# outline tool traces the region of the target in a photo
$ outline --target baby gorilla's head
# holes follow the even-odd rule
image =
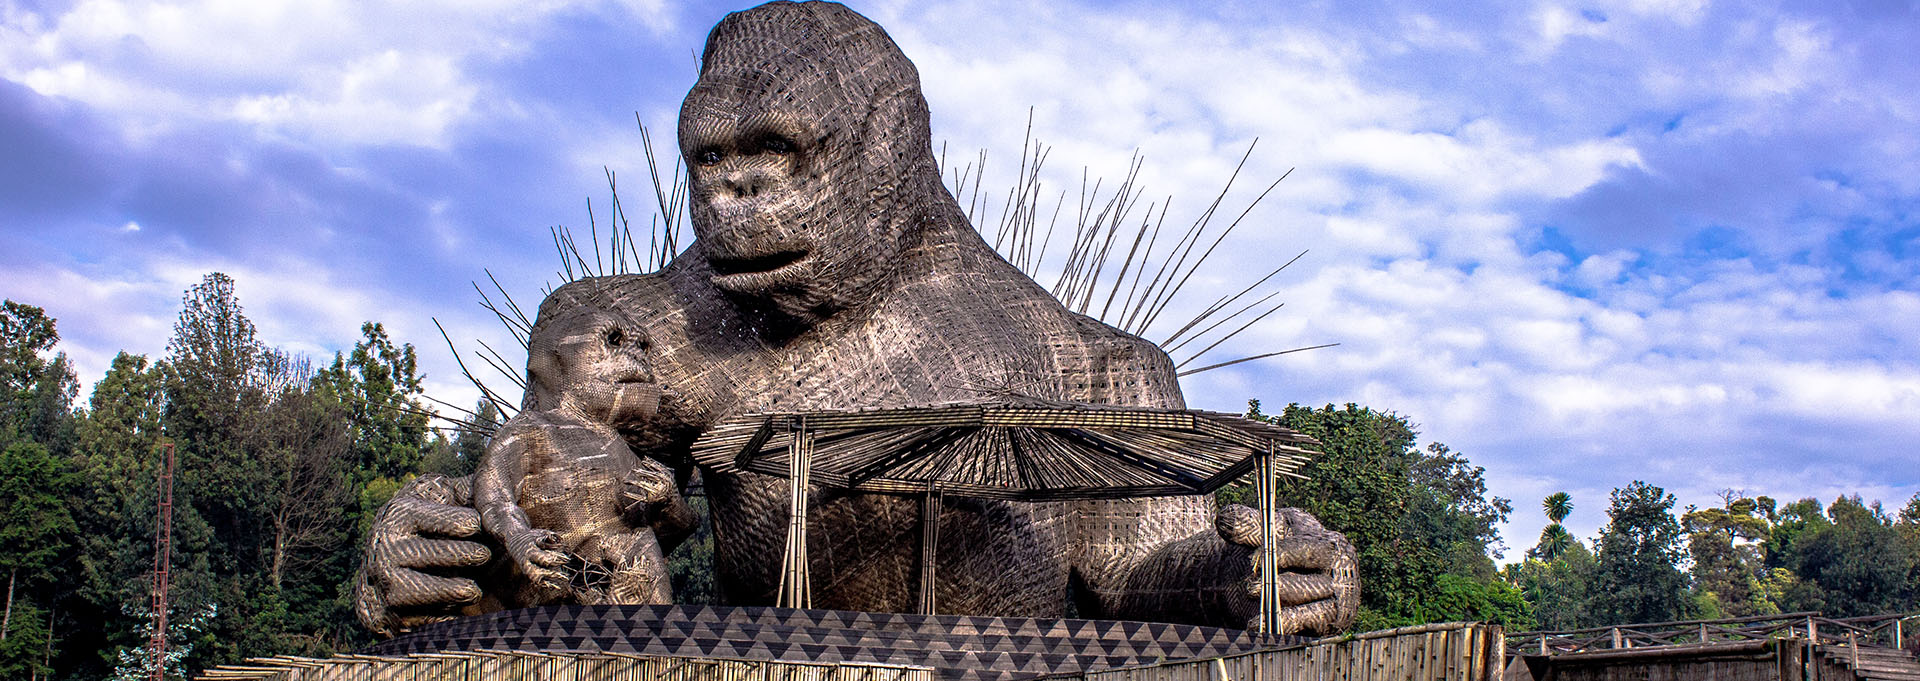
[[[543,411],[564,408],[575,410],[594,421],[615,425],[641,422],[652,416],[659,408],[660,392],[646,355],[649,344],[644,327],[606,296],[597,280],[583,279],[560,287],[543,301],[530,335],[527,373],[531,386],[523,409]]]

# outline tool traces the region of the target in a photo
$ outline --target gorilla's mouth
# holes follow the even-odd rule
[[[811,251],[803,250],[796,250],[749,257],[729,258],[709,257],[709,263],[716,274],[724,276],[731,275],[770,272],[789,266],[807,257]]]

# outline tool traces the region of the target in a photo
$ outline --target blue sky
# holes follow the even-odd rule
[[[1194,375],[1183,384],[1194,406],[1237,411],[1246,402],[1360,403],[1399,412],[1487,469],[1493,493],[1515,499],[1509,559],[1538,535],[1538,499],[1560,489],[1575,495],[1571,529],[1587,537],[1603,522],[1608,490],[1642,478],[1705,506],[1724,488],[1791,498],[1857,493],[1897,508],[1920,489],[1920,106],[1920,3],[1735,1],[1510,2],[1444,11],[1414,2],[1165,4],[1145,2],[850,2],[890,31],[920,68],[938,143],[956,160],[988,148],[987,189],[1010,186],[1027,122],[1052,151],[1041,181],[1053,192],[1078,189],[1081,173],[1118,180],[1138,149],[1148,201],[1173,196],[1170,226],[1196,216],[1255,137],[1260,141],[1227,205],[1237,211],[1271,180],[1293,169],[1192,282],[1179,308],[1190,311],[1306,249],[1310,253],[1271,283],[1287,307],[1208,356],[1213,360],[1334,341],[1340,346]],[[605,223],[607,169],[619,176],[636,221],[647,173],[635,116],[657,131],[657,152],[672,155],[671,130],[708,27],[738,4],[629,2],[0,1],[0,296],[47,307],[89,386],[118,350],[161,356],[183,291],[210,270],[230,273],[265,342],[326,361],[373,319],[420,348],[431,394],[471,402],[430,320],[438,318],[457,339],[511,345],[470,288],[488,269],[526,305],[556,276],[549,227],[586,228],[589,198]]]

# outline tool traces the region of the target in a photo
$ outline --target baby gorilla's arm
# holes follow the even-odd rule
[[[559,537],[551,531],[532,528],[525,511],[518,505],[518,485],[528,474],[539,448],[546,446],[551,426],[537,413],[524,413],[511,420],[496,435],[475,475],[474,497],[483,527],[505,547],[517,567],[542,595],[553,596],[563,592],[569,581],[556,569],[567,562],[566,554],[552,549]]]

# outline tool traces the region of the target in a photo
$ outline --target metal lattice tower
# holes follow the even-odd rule
[[[163,463],[159,475],[160,494],[157,517],[155,562],[153,574],[152,605],[154,616],[154,626],[150,642],[153,658],[153,681],[164,681],[168,606],[168,592],[170,581],[171,523],[173,500],[174,449],[172,443],[162,444]]]

